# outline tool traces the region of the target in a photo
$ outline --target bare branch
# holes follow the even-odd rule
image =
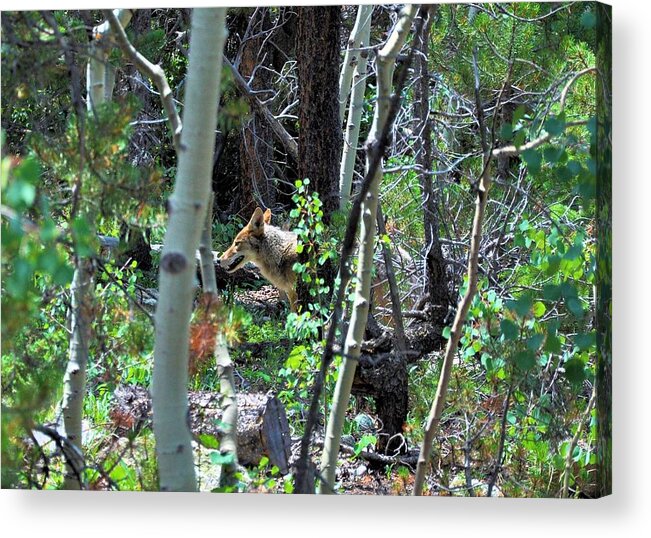
[[[298,144],[286,130],[265,104],[259,101],[254,90],[249,85],[236,68],[226,57],[224,57],[223,64],[230,68],[233,77],[240,90],[252,106],[258,110],[264,118],[285,148],[288,154],[298,163]]]

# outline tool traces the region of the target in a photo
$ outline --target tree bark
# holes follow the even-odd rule
[[[350,198],[354,168],[357,153],[366,84],[369,50],[359,52],[355,59],[354,69],[351,73],[352,81],[342,73],[340,84],[350,84],[349,92],[351,93],[349,111],[344,138],[343,153],[340,168],[340,209],[345,210]],[[370,31],[373,6],[369,5],[360,5],[357,19],[351,38],[352,46],[363,47],[370,47]],[[346,104],[342,94],[344,89],[340,87],[340,116],[342,122]],[[343,70],[348,67],[347,61],[353,61],[345,58]]]
[[[89,344],[91,336],[92,309],[94,296],[93,292],[94,272],[92,262],[87,259],[77,258],[71,288],[72,303],[71,308],[71,333],[68,364],[64,378],[63,411],[64,426],[68,440],[79,449],[78,456],[83,461],[82,444],[82,427],[83,405],[86,386],[86,368],[89,358]],[[66,461],[66,473],[64,479],[64,490],[78,490],[83,488],[83,484],[79,470],[83,468],[79,461]]]
[[[240,165],[241,169],[243,214],[252,214],[257,205],[267,208],[273,207],[275,200],[275,187],[272,181],[273,169],[271,161],[273,156],[273,140],[270,126],[260,110],[253,109],[250,115],[241,128],[240,139]],[[261,51],[264,44],[264,36],[260,35],[246,41],[242,46],[241,61],[239,65],[239,71],[244,79],[248,80],[255,71],[255,76],[250,86],[253,91],[271,89],[271,71],[260,67],[271,63]],[[248,21],[249,25],[257,29],[257,34],[269,26],[269,16],[267,8],[260,8],[255,10],[252,16],[254,20]]]
[[[429,306],[426,310],[430,322],[443,327],[449,304],[449,281],[439,239],[438,202],[433,186],[433,177],[429,173],[433,168],[432,139],[432,131],[430,117],[430,81],[428,63],[429,34],[434,6],[422,6],[419,14],[424,20],[421,30],[415,37],[416,48],[421,52],[416,57],[416,70],[418,77],[414,87],[414,114],[417,122],[416,131],[422,147],[416,154],[416,161],[419,166],[419,178],[421,186],[423,210],[425,257],[425,279],[423,293]]]
[[[187,422],[188,398],[187,394],[189,323],[192,308],[195,255],[204,222],[210,190],[219,98],[223,47],[226,34],[225,25],[226,8],[194,9],[192,16],[188,73],[177,179],[173,193],[168,201],[169,221],[160,263],[159,282],[160,294],[156,310],[156,329],[152,391],[153,412],[160,485],[161,491],[195,491],[196,484],[190,432]]]
[[[342,144],[341,127],[339,121],[340,6],[298,7],[298,28],[296,42],[296,56],[298,68],[299,108],[298,174],[300,179],[309,178],[311,189],[317,192],[322,203],[323,223],[329,225],[332,214],[339,208],[339,168]],[[308,286],[299,278],[297,284],[298,304],[305,309],[311,299]],[[336,272],[329,261],[318,269],[327,286],[332,290]],[[308,254],[306,248],[299,256],[299,263],[306,263]]]
[[[324,222],[329,224],[331,215],[339,206],[339,168],[342,144],[341,128],[339,120],[340,10],[340,6],[298,7],[298,32],[296,44],[296,54],[298,66],[299,96],[299,159],[298,166],[300,179],[309,178],[314,189],[319,192],[320,198],[323,203]]]

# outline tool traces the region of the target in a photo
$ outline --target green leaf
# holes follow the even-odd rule
[[[508,319],[502,319],[500,323],[500,327],[501,333],[504,336],[505,340],[513,341],[518,339],[520,331],[519,327],[512,321]]]
[[[548,276],[552,276],[557,273],[560,266],[561,257],[557,255],[550,255],[547,259],[547,266],[545,269],[545,274]]]
[[[569,311],[577,318],[583,318],[585,313],[583,309],[581,301],[577,298],[572,297],[566,300],[566,305]]]
[[[69,284],[72,280],[74,272],[73,268],[64,261],[63,260],[60,264],[52,274],[52,279],[53,283],[60,286],[64,286]]]
[[[35,186],[25,181],[16,179],[10,183],[4,194],[7,204],[11,207],[20,210],[31,206],[34,202],[36,195],[36,190]]]
[[[596,345],[596,332],[593,331],[588,333],[579,333],[574,336],[574,342],[581,352],[589,349]]]
[[[560,340],[556,335],[552,335],[548,334],[545,343],[544,348],[543,348],[545,352],[557,354],[561,352],[561,344]]]
[[[533,314],[536,318],[540,318],[541,317],[545,314],[546,310],[545,304],[539,301],[533,304]]]
[[[569,169],[566,165],[562,165],[562,166],[557,167],[556,172],[557,177],[561,180],[564,181],[569,181],[573,176]]]
[[[582,14],[580,19],[580,23],[584,28],[589,30],[594,28],[596,24],[596,15],[591,11],[587,11]]]
[[[527,134],[525,129],[519,129],[515,134],[514,136],[513,143],[516,147],[518,147],[522,146],[525,142]]]
[[[566,124],[564,119],[560,118],[556,116],[551,116],[546,120],[544,124],[544,128],[549,134],[553,136],[557,136],[563,133]]]
[[[517,367],[521,370],[527,370],[535,366],[536,362],[536,358],[535,353],[530,350],[524,350],[517,352],[514,356],[514,361]]]
[[[576,385],[580,384],[587,378],[585,370],[585,366],[582,360],[577,358],[572,358],[565,362],[564,366],[565,370],[565,374],[567,378],[572,384]]]
[[[110,472],[110,476],[113,481],[118,482],[124,480],[128,475],[128,470],[123,462],[119,462]]]
[[[203,433],[204,434],[199,434],[198,438],[201,445],[207,448],[211,449],[215,449],[219,448],[219,441],[214,435]]]
[[[294,347],[290,353],[285,363],[286,367],[294,370],[299,369],[304,360],[307,349],[304,345],[300,345]]]
[[[528,338],[526,343],[527,347],[530,351],[535,352],[539,349],[545,337],[543,333],[536,333]]]
[[[442,334],[443,338],[448,339],[450,339],[451,333],[451,327],[447,326],[443,329]]]
[[[234,454],[232,453],[221,454],[221,453],[217,451],[210,452],[210,459],[213,464],[218,465],[230,465],[234,463],[235,459]]]
[[[533,173],[539,172],[542,162],[542,155],[540,151],[533,149],[529,149],[521,153],[521,158],[525,161],[529,169]]]
[[[377,436],[369,434],[364,434],[360,440],[356,442],[354,449],[355,456],[359,456],[362,451],[366,450],[369,445],[375,446],[377,442]]]
[[[504,140],[505,141],[509,141],[513,138],[514,134],[513,127],[510,123],[506,123],[504,124],[503,124],[500,130],[500,138]]]
[[[28,261],[22,258],[17,258],[13,264],[13,269],[6,281],[6,289],[12,296],[21,297],[26,293],[30,286],[34,268]]]
[[[561,287],[553,284],[547,284],[543,286],[543,297],[550,301],[555,301],[560,299],[561,295]]]
[[[34,185],[38,183],[41,173],[41,167],[37,159],[32,156],[25,159],[15,170],[14,174],[17,179],[30,183]]]
[[[519,105],[514,112],[512,121],[514,125],[516,124],[525,116],[526,112],[526,107],[523,105]]]
[[[529,314],[531,309],[533,305],[533,300],[531,296],[527,294],[522,294],[519,298],[515,300],[507,301],[506,305],[508,309],[514,312],[521,317],[525,317]]]
[[[583,168],[580,162],[576,160],[570,160],[567,164],[567,168],[572,177],[579,176]]]
[[[545,160],[551,164],[555,164],[559,162],[563,156],[565,152],[565,148],[562,146],[554,146],[550,145],[543,148],[543,153]]]

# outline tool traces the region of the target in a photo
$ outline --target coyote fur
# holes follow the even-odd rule
[[[292,232],[283,230],[271,224],[271,212],[269,208],[264,212],[257,206],[249,222],[237,235],[232,244],[223,254],[220,259],[220,264],[227,272],[231,273],[239,269],[247,262],[251,262],[259,268],[263,276],[277,288],[286,293],[292,311],[296,312],[297,294],[295,289],[296,279],[296,274],[293,270],[293,265],[299,259],[296,251],[297,241],[297,235]]]

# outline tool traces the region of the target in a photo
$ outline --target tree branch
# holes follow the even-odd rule
[[[517,156],[525,151],[536,148],[545,143],[552,138],[551,134],[547,132],[545,134],[527,143],[520,146],[516,146],[512,145],[494,149],[492,152],[493,157],[512,157]],[[569,90],[580,77],[591,72],[596,72],[596,68],[590,67],[578,72],[570,79],[561,92],[559,104],[560,106],[559,114],[564,110]],[[588,120],[578,120],[565,123],[567,128],[586,124]]]
[[[231,71],[235,82],[244,96],[254,108],[258,110],[285,148],[288,154],[298,163],[298,144],[286,130],[265,104],[259,101],[253,90],[242,76],[234,65],[224,56],[223,62]]]
[[[152,63],[135,49],[135,47],[130,43],[122,25],[112,10],[102,10],[102,12],[109,23],[118,45],[131,59],[138,68],[141,71],[151,78],[160,93],[162,103],[167,115],[173,137],[174,144],[177,156],[181,148],[181,137],[182,123],[174,102],[173,94],[165,76],[164,70],[158,65]]]

